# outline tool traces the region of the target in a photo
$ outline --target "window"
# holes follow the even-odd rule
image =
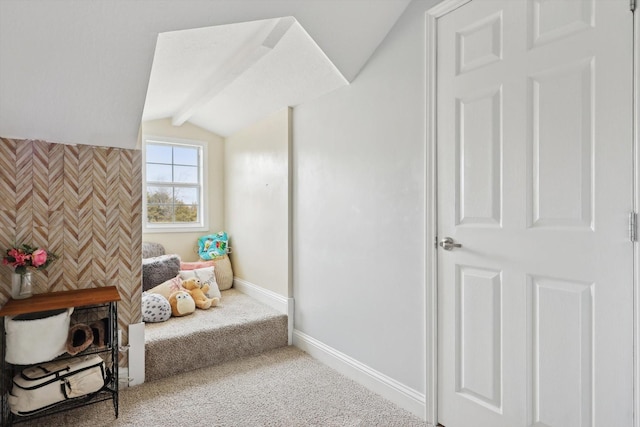
[[[204,162],[206,145],[200,142],[190,141],[177,141],[158,138],[145,138],[144,163],[145,185],[144,196],[145,232],[185,231],[185,229],[196,231],[205,229],[205,201]]]

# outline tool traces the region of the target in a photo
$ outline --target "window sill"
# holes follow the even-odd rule
[[[142,231],[145,234],[152,234],[175,233],[202,232],[207,232],[209,231],[208,227],[198,226],[189,227],[187,226],[178,227],[176,226],[171,227],[153,227],[152,228],[144,227]]]

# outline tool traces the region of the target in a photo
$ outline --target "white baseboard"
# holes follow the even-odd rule
[[[119,367],[118,372],[118,376],[119,388],[128,387],[129,385],[129,381],[128,368],[124,367]]]
[[[239,291],[246,294],[259,301],[273,308],[279,312],[284,314],[288,314],[288,298],[269,290],[263,288],[250,282],[244,280],[234,276],[233,287]]]
[[[128,382],[130,386],[141,384],[145,381],[145,327],[144,321],[136,324],[130,324],[128,330],[129,334],[128,335],[129,342],[128,349],[128,370],[127,374]]]
[[[288,318],[288,344],[289,346],[293,345],[294,322],[294,299],[292,298],[288,298],[288,314],[287,312]]]
[[[294,327],[293,323],[294,315],[294,299],[286,297],[234,276],[233,287],[239,291],[267,305],[281,313],[288,315],[288,342],[290,346],[293,341],[293,331]]]
[[[295,329],[293,333],[293,346],[299,348],[330,367],[367,388],[375,393],[380,395],[424,420],[426,407],[426,399],[425,395],[379,372],[309,336]]]

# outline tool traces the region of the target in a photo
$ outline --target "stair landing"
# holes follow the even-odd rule
[[[145,382],[151,381],[193,370],[230,361],[288,345],[287,316],[256,300],[232,288],[222,292],[221,305],[207,310],[197,310],[192,314],[182,317],[173,317],[165,322],[145,324]]]

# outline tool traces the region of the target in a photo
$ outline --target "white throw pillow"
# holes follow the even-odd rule
[[[50,360],[66,352],[66,345],[70,324],[71,315],[74,308],[55,310],[4,317],[5,327],[5,337],[6,349],[5,360],[10,363],[19,365],[34,364]]]
[[[160,284],[151,289],[150,289],[145,292],[159,294],[168,300],[171,294],[178,291],[183,290],[182,285],[182,280],[179,275],[175,277]]]
[[[168,320],[171,316],[171,307],[169,302],[163,295],[144,292],[142,296],[142,309],[143,321],[147,323],[152,322],[162,322]]]
[[[208,284],[210,288],[208,292],[206,293],[208,298],[221,298],[221,294],[217,283],[215,274],[214,267],[208,267],[204,268],[191,270],[182,270],[178,273],[180,277],[183,281],[191,278],[195,278],[199,279],[202,285]]]

